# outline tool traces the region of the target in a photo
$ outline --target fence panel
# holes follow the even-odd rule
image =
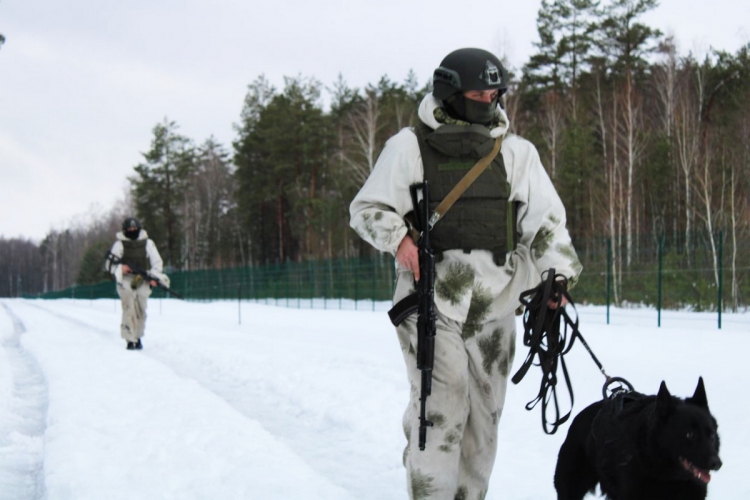
[[[649,239],[640,241],[634,246],[628,263],[626,248],[603,238],[575,243],[585,269],[571,295],[580,303],[600,304],[641,305],[677,309],[687,308],[698,311],[717,311],[720,296],[726,309],[747,309],[750,293],[750,252],[739,252],[718,237],[713,241],[700,241],[690,246]],[[395,277],[394,258],[387,254],[380,254],[374,257],[297,262],[238,268],[169,272],[172,288],[190,300],[248,300],[292,307],[361,308],[364,302],[374,303],[391,300]],[[114,282],[109,281],[88,286],[75,287],[39,295],[43,299],[68,298],[117,298]],[[166,297],[162,290],[154,289],[152,297]],[[750,240],[737,244],[738,248],[750,248]]]

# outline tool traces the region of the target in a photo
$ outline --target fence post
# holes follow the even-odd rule
[[[291,277],[292,261],[289,261],[285,267],[286,272],[285,273],[285,289],[286,303],[286,307],[289,308],[289,304],[291,289]]]
[[[316,293],[317,289],[317,276],[312,265],[312,261],[308,261],[309,282],[311,285],[310,310],[314,309],[314,297]]]
[[[255,274],[253,271],[252,263],[250,266],[250,300],[251,298],[254,302],[255,300]]]
[[[267,305],[271,304],[271,297],[275,291],[273,287],[274,287],[273,278],[273,263],[269,263],[264,266],[264,279],[265,281],[264,286],[265,304]]]
[[[324,305],[324,310],[327,310],[327,300],[329,293],[330,281],[330,259],[328,262],[328,272],[325,273],[326,277],[323,279],[324,287],[323,285],[324,293],[323,291]]]
[[[662,298],[662,267],[663,245],[664,236],[660,235],[658,243],[658,282],[657,286],[658,288],[657,295],[658,327],[662,326],[661,325],[661,320]]]
[[[609,238],[606,240],[607,244],[606,267],[606,312],[607,324],[610,324],[610,306],[611,294],[611,255],[612,251],[611,246],[611,239]]]
[[[359,272],[361,260],[361,257],[356,264],[354,276],[355,280],[355,289],[354,298],[355,306],[355,310],[358,310],[358,302],[359,280]]]
[[[338,266],[338,270],[336,274],[341,280],[346,274],[344,270],[343,259],[339,258],[338,260],[339,264]],[[342,301],[345,288],[346,290],[346,285],[343,284],[338,287],[339,303],[338,309],[342,311]]]
[[[723,290],[723,268],[722,264],[723,256],[723,231],[719,231],[718,252],[718,260],[717,264],[718,278],[718,296],[717,300],[718,308],[718,329],[722,329],[722,310],[723,302],[722,304]]]
[[[372,281],[372,311],[375,312],[375,299],[377,292],[377,280],[379,275],[378,262],[379,258],[373,261],[373,276],[371,277]]]

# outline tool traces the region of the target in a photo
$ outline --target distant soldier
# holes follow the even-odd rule
[[[157,285],[156,281],[146,279],[136,271],[145,271],[168,287],[169,279],[162,271],[163,261],[153,241],[149,238],[138,219],[130,217],[124,220],[122,224],[122,231],[116,234],[117,240],[112,247],[106,263],[107,270],[112,273],[116,281],[116,289],[121,300],[122,307],[121,336],[127,341],[127,350],[142,349],[141,339],[144,335],[146,316],[147,301],[151,293],[151,287]]]

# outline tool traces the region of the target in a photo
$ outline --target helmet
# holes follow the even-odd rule
[[[137,228],[139,231],[142,227],[141,222],[137,219],[133,217],[128,217],[123,221],[122,226],[122,230],[125,231],[130,228],[133,227]]]
[[[490,52],[476,48],[462,48],[454,51],[447,55],[433,74],[433,94],[437,99],[444,100],[456,93],[462,93],[472,90],[489,90],[498,89],[500,97],[508,90],[508,75],[500,60]]]

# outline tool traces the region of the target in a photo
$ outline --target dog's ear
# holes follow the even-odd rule
[[[656,398],[656,403],[655,412],[657,416],[663,418],[667,418],[670,414],[673,408],[673,403],[671,395],[664,381],[662,381]]]
[[[700,376],[698,383],[694,393],[692,397],[686,399],[686,402],[697,406],[703,408],[708,408],[707,398],[703,380]]]

